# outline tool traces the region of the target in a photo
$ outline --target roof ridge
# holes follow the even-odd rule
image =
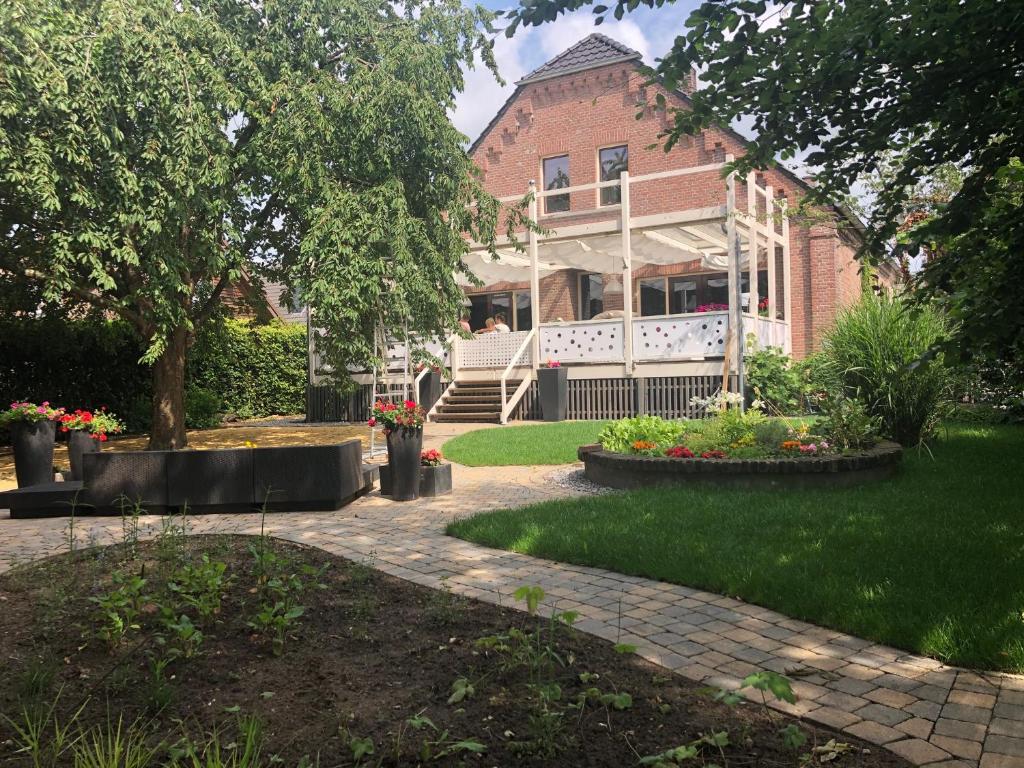
[[[522,84],[605,65],[609,63],[638,59],[642,59],[642,55],[637,51],[602,33],[593,32],[575,43],[519,80],[516,84]]]

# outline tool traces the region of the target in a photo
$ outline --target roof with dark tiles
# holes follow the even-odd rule
[[[517,86],[622,61],[641,60],[640,53],[600,33],[592,33],[518,81]]]

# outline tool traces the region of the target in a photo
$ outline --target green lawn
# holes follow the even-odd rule
[[[470,466],[537,465],[565,464],[575,462],[578,446],[597,442],[597,435],[608,421],[566,421],[555,423],[481,429],[463,434],[448,441],[442,446],[442,454],[451,461]]]
[[[934,458],[909,450],[900,477],[860,489],[808,492],[661,489],[543,503],[528,508],[483,514],[451,525],[448,533],[488,546],[669,581],[735,596],[792,616],[962,665],[1024,672],[1024,429],[1017,427],[951,425],[933,448]]]

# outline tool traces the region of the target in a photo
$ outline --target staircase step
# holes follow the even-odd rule
[[[442,413],[500,413],[501,409],[501,403],[496,403],[490,407],[486,404],[473,404],[445,403],[438,406],[437,412]]]
[[[474,395],[450,394],[445,400],[445,402],[453,403],[457,402],[470,404],[475,403],[483,404],[492,403],[500,403],[501,399],[500,394],[490,395]]]
[[[431,418],[436,422],[449,422],[496,423],[500,422],[500,413],[437,413]]]
[[[457,381],[455,384],[455,389],[488,389],[495,388],[500,389],[500,380],[486,380],[484,381]],[[521,382],[521,380],[506,380],[506,387],[517,387]]]

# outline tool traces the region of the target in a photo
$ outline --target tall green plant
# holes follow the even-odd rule
[[[866,296],[857,304],[840,312],[834,326],[825,336],[819,361],[827,384],[862,402],[869,413],[880,418],[884,435],[905,445],[916,445],[933,434],[939,418],[948,403],[952,376],[941,355],[930,357],[928,353],[947,333],[946,320],[931,306],[913,307],[901,297],[884,294],[880,296]]]

